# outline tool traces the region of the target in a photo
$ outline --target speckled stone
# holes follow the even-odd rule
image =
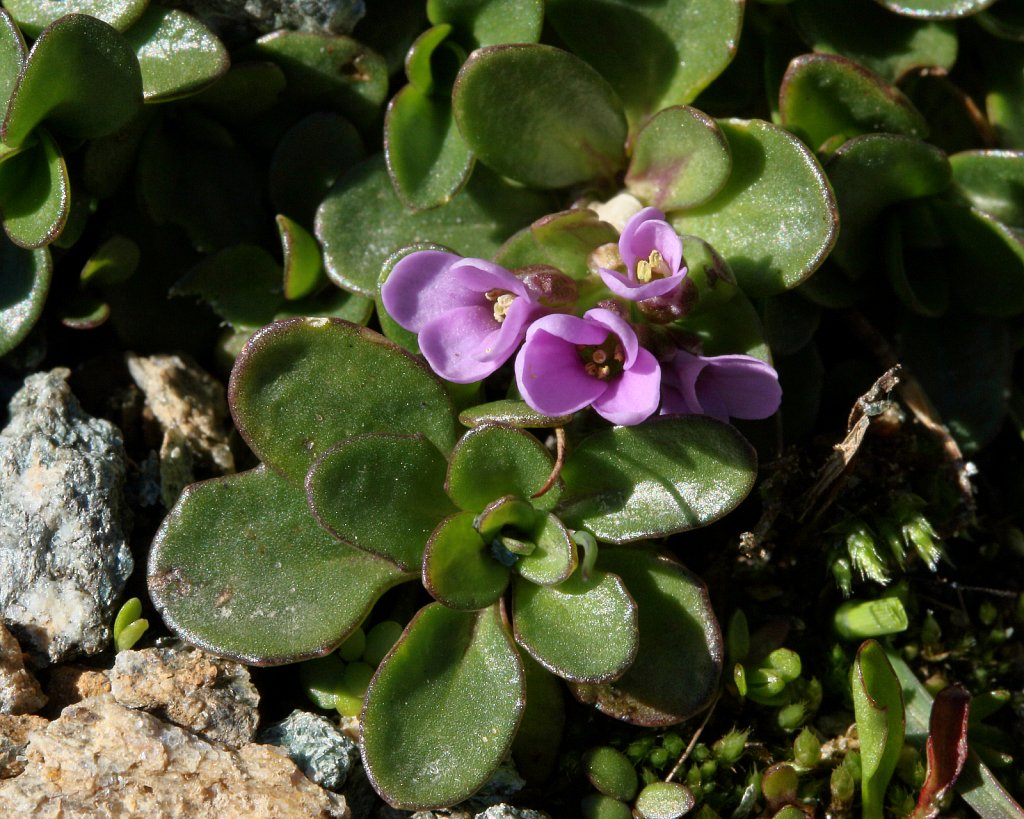
[[[13,715],[34,713],[46,705],[47,699],[36,679],[24,667],[22,651],[16,639],[0,623],[0,713]]]
[[[293,819],[352,819],[344,797],[325,791],[305,777],[289,759],[272,746],[249,744],[236,751],[209,742],[145,712],[124,708],[107,695],[86,700],[65,710],[60,718],[30,733],[25,771],[15,778],[0,781],[0,816],[38,819],[132,817],[207,819],[252,819],[272,816]]]
[[[475,816],[474,819],[551,819],[547,813],[530,809],[520,808],[513,807],[505,804],[498,804],[490,807]]]
[[[295,709],[285,720],[267,727],[259,734],[259,741],[281,747],[309,778],[326,789],[340,791],[353,767],[359,761],[359,752],[355,743],[340,730],[338,726],[326,717]]]
[[[198,17],[222,37],[233,40],[246,36],[259,35],[283,29],[334,34],[348,34],[365,13],[364,0],[171,0],[164,5],[180,8]]]
[[[26,764],[26,752],[29,734],[33,731],[45,727],[47,723],[46,719],[33,715],[6,715],[0,714],[0,780],[16,776],[23,772]]]
[[[38,662],[61,662],[81,654],[95,654],[108,647],[115,608],[134,563],[126,540],[130,515],[123,497],[125,462],[121,433],[111,423],[86,415],[67,384],[68,369],[29,376],[9,405],[10,421],[0,434],[0,608],[4,622]]]
[[[112,694],[120,704],[153,712],[208,739],[236,748],[252,741],[257,729],[259,694],[251,682],[248,669],[243,665],[182,644],[118,652],[109,675]]]

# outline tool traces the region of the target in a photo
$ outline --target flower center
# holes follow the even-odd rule
[[[507,291],[495,288],[486,292],[484,295],[487,300],[494,303],[493,314],[495,321],[501,324],[504,320],[512,304],[516,300],[517,296]]]
[[[603,381],[609,380],[619,375],[624,367],[625,353],[619,340],[614,334],[610,334],[601,345],[577,345],[577,352],[584,364],[584,370],[589,375]]]
[[[636,277],[638,281],[645,283],[649,282],[655,279],[665,278],[671,274],[670,268],[661,253],[657,249],[653,249],[647,260],[638,260],[636,267]]]

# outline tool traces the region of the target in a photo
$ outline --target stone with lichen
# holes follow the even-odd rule
[[[258,707],[259,697],[245,666],[183,644],[119,652],[109,673],[112,694],[120,704],[153,712],[208,739],[236,748],[252,741],[259,720]]]
[[[15,778],[0,781],[0,815],[43,817],[75,816],[81,819],[115,816],[187,817],[191,819],[226,819],[260,817],[347,819],[352,816],[343,797],[324,790],[302,775],[291,760],[272,746],[249,744],[235,751],[209,742],[145,712],[124,708],[106,694],[67,708],[58,719],[29,734],[25,771]]]
[[[365,13],[364,0],[171,0],[167,5],[179,8],[197,16],[220,36],[230,41],[256,36],[283,29],[331,34],[349,34]]]
[[[259,741],[281,747],[309,778],[321,786],[330,790],[339,791],[344,785],[350,771],[358,762],[359,754],[356,744],[326,717],[295,709],[287,718],[264,729],[259,736]]]
[[[123,497],[125,459],[120,431],[108,422],[86,415],[67,384],[68,370],[62,368],[28,377],[9,405],[10,421],[0,434],[0,607],[4,621],[28,652],[42,661],[60,662],[81,654],[94,654],[108,648],[114,609],[134,565],[127,541],[129,511]]]

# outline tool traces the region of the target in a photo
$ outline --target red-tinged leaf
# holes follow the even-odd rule
[[[933,819],[939,815],[939,803],[956,782],[966,761],[969,749],[967,738],[970,696],[964,689],[957,685],[942,690],[936,697],[932,706],[927,743],[927,775],[911,819]]]

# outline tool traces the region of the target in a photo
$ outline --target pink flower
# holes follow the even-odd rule
[[[411,253],[396,264],[380,290],[386,311],[400,326],[417,334],[420,350],[433,370],[447,380],[458,383],[478,381],[493,373],[510,357],[523,339],[529,322],[548,311],[531,294],[521,280],[497,264],[441,251],[425,250]]]
[[[558,314],[543,316],[532,323],[515,363],[516,380],[522,397],[534,410],[547,415],[569,414],[589,406],[612,423],[626,425],[638,424],[654,413],[658,406],[661,375],[657,360],[650,352],[640,347],[636,334],[626,321],[608,309],[594,308],[579,317]]]
[[[781,402],[781,390],[776,371],[768,363],[747,355],[729,355],[705,357],[678,350],[672,359],[663,365],[661,414],[704,414],[727,422],[729,418],[748,419],[767,418],[776,412]]]
[[[626,224],[619,238],[619,253],[627,271],[625,275],[601,267],[598,272],[606,286],[616,295],[631,301],[640,301],[666,295],[677,289],[687,273],[682,254],[682,242],[675,230],[664,219],[664,214],[656,208],[648,207],[635,214]]]

